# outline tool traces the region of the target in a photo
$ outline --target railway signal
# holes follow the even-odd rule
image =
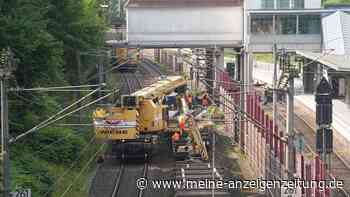
[[[316,135],[316,150],[318,154],[326,153],[327,154],[331,154],[333,151],[333,130],[329,128],[324,128],[322,129],[318,129]],[[325,138],[325,142],[324,140]]]
[[[330,155],[333,151],[333,132],[331,128],[332,118],[332,88],[327,79],[323,77],[317,87],[316,92],[315,98],[316,104],[316,123],[318,127],[316,137],[316,149],[319,155],[320,154],[322,159],[326,164],[327,169],[330,169],[331,159]]]
[[[316,102],[316,121],[317,125],[322,125],[327,126],[329,127],[332,122],[332,90],[331,86],[325,78],[322,78],[318,86],[317,87],[315,100]]]

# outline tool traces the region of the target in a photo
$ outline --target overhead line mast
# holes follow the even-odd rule
[[[0,197],[8,197],[10,193],[10,175],[9,154],[9,150],[8,145],[9,137],[8,114],[7,88],[7,80],[11,77],[12,73],[15,69],[15,60],[13,57],[13,52],[9,48],[5,49],[2,49],[0,56],[0,81],[1,103],[1,151],[0,158],[1,162],[0,177]]]

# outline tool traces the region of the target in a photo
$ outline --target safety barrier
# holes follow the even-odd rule
[[[247,157],[256,177],[265,180],[288,180],[288,172],[286,158],[288,145],[285,137],[285,132],[279,129],[277,125],[273,125],[272,118],[265,111],[261,102],[262,98],[255,92],[250,92],[245,95],[244,125],[244,130],[240,131],[240,135],[244,135],[244,147],[240,147]],[[230,79],[228,73],[220,69],[216,69],[216,88],[220,93],[220,103],[225,115],[225,131],[235,133],[235,128],[239,128],[237,118],[241,110],[236,107],[240,105],[240,97],[239,84]],[[294,154],[295,160],[296,171],[293,175],[295,179],[310,181],[314,180],[318,181],[322,181],[326,179],[325,165],[316,154],[311,153],[307,154],[300,152]],[[282,188],[267,188],[266,192],[270,196],[289,196],[316,197],[326,197],[330,196],[330,189],[323,189],[316,186],[311,188],[303,187],[298,187],[294,190],[289,190]]]

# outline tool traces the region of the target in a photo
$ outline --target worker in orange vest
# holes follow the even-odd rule
[[[209,103],[209,99],[207,93],[205,93],[202,99],[202,106],[204,107],[208,107]]]
[[[180,115],[178,118],[178,125],[181,130],[184,130],[185,128],[185,116],[184,115]]]
[[[172,136],[172,141],[173,143],[180,140],[180,136],[179,132],[175,132]]]
[[[189,93],[188,94],[186,97],[186,99],[189,109],[192,109],[192,95],[193,94]]]

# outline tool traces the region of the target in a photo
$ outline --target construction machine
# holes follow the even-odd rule
[[[152,146],[158,143],[158,138],[161,133],[167,132],[169,116],[168,108],[165,102],[167,95],[174,93],[181,95],[186,89],[186,80],[179,76],[169,76],[165,78],[161,78],[153,84],[129,95],[121,95],[121,106],[116,106],[105,108],[99,108],[94,111],[93,116],[93,122],[97,139],[107,140],[113,143],[113,154],[118,157],[125,158],[141,157],[146,158],[150,156],[152,152]]]

